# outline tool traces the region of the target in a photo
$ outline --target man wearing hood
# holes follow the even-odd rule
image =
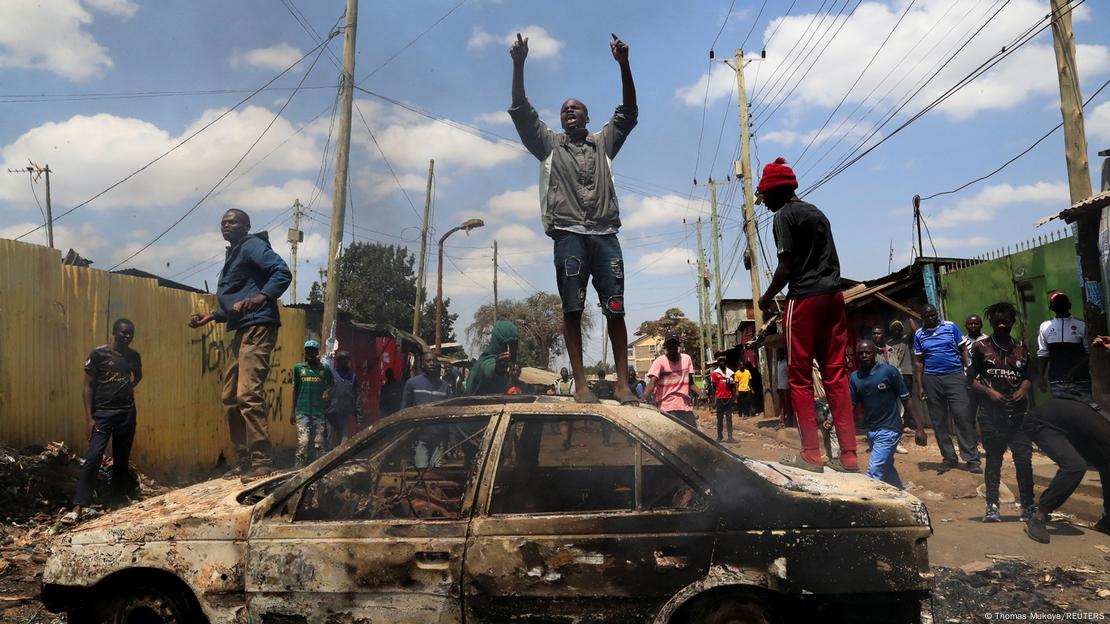
[[[513,323],[503,320],[495,323],[491,331],[490,342],[474,364],[466,383],[466,394],[471,395],[482,395],[505,394],[509,387],[508,366],[516,361],[519,338],[518,330]]]
[[[227,351],[222,402],[232,442],[237,451],[238,465],[228,475],[241,475],[246,479],[267,475],[272,469],[264,388],[270,367],[270,357],[277,340],[280,323],[278,300],[291,283],[291,273],[285,262],[271,248],[266,232],[250,234],[250,217],[243,211],[231,208],[221,219],[221,231],[228,244],[217,290],[218,308],[207,313],[191,315],[188,324],[195,329],[213,321],[227,323],[227,330],[235,332]]]

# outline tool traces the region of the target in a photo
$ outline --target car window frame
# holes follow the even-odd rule
[[[713,492],[704,479],[697,475],[686,463],[645,433],[637,429],[624,426],[621,421],[597,412],[513,411],[507,407],[500,417],[497,430],[486,457],[487,468],[479,483],[478,499],[473,513],[489,518],[508,519],[531,516],[536,517],[569,516],[580,517],[705,513],[714,507]],[[531,420],[547,421],[554,418],[571,419],[594,419],[610,425],[633,439],[636,443],[634,471],[634,504],[632,509],[620,510],[533,512],[491,513],[492,501],[504,443],[515,417]],[[687,509],[644,509],[642,497],[642,456],[645,448],[664,465],[671,469],[696,493],[701,505]]]
[[[310,475],[304,476],[294,489],[281,499],[275,501],[262,516],[267,521],[282,521],[288,524],[321,523],[385,523],[397,525],[431,522],[449,522],[468,521],[474,514],[477,494],[484,475],[492,440],[499,426],[503,411],[500,407],[495,411],[483,411],[462,414],[452,413],[431,414],[424,416],[396,421],[367,436],[365,440],[338,454]],[[478,454],[475,458],[475,477],[469,480],[458,517],[454,518],[434,518],[351,520],[327,520],[295,521],[295,515],[306,489],[325,475],[384,436],[394,433],[401,428],[414,428],[441,422],[447,423],[471,420],[487,417],[488,422],[482,436]],[[390,445],[381,452],[386,452],[394,446]]]

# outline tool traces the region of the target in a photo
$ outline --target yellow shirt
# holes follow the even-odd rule
[[[734,375],[734,380],[736,384],[738,392],[750,392],[751,390],[750,386],[751,374],[748,370],[739,370]]]

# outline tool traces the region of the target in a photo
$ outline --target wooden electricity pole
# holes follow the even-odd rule
[[[45,175],[45,198],[46,202],[45,211],[45,225],[47,232],[48,244],[50,248],[54,248],[54,238],[51,196],[50,177],[51,170],[48,165],[40,166],[32,161],[29,166],[19,169],[8,169],[9,173],[21,174],[26,173],[30,176],[32,186],[39,176]]]
[[[429,166],[426,190],[426,196],[421,233],[421,243],[419,259],[419,269],[417,275],[417,284],[414,308],[412,334],[419,336],[424,295],[427,238],[429,226],[429,219],[434,173],[434,159],[429,161]]]
[[[293,226],[288,232],[287,239],[290,244],[291,252],[290,256],[291,264],[291,269],[290,304],[297,304],[297,258],[298,244],[304,241],[303,233],[300,229],[301,204],[298,197],[293,204]]]
[[[497,282],[498,274],[498,252],[497,241],[494,239],[493,248],[493,265],[494,269],[493,274],[493,288],[494,310],[494,321],[496,322],[499,318],[499,307]]]
[[[1060,93],[1069,187],[1072,205],[1092,196],[1088,157],[1088,148],[1084,129],[1083,104],[1077,67],[1075,39],[1072,27],[1071,4],[1069,0],[1050,0],[1053,19],[1052,30]]]
[[[1088,157],[1088,147],[1085,135],[1082,94],[1080,88],[1080,78],[1076,62],[1076,47],[1071,15],[1072,3],[1066,0],[1050,0],[1053,39],[1059,85],[1070,196],[1072,206],[1089,198],[1092,194]],[[1107,327],[1105,314],[1088,300],[1087,282],[1101,282],[1100,251],[1100,211],[1094,211],[1080,216],[1076,221],[1076,245],[1080,263],[1080,271],[1083,282],[1084,317],[1087,327],[1088,337],[1105,334]],[[1104,349],[1090,348],[1089,364],[1095,400],[1104,399],[1108,393],[1107,380],[1110,376],[1110,365]]]
[[[701,363],[701,369],[704,369],[706,365],[706,349],[707,341],[706,339],[708,331],[706,325],[709,320],[706,315],[705,276],[704,253],[702,237],[702,226],[700,218],[697,223],[697,240],[698,246],[697,269],[697,290],[700,322],[699,327],[699,351]]]
[[[714,305],[716,312],[714,317],[717,323],[717,330],[715,334],[715,349],[719,351],[724,349],[724,314],[722,302],[721,281],[723,277],[723,272],[720,261],[719,243],[720,231],[718,215],[717,192],[716,183],[711,177],[708,182],[711,199],[711,214],[712,239],[714,267],[714,284],[715,288]]]
[[[334,346],[327,343],[332,337],[337,316],[339,272],[337,268],[341,249],[346,206],[354,77],[358,0],[346,0],[343,65],[340,87],[340,111],[336,150],[336,163],[327,273],[322,324],[320,335],[326,346],[325,351],[329,352]]]
[[[751,260],[750,269],[754,324],[757,329],[763,326],[764,321],[763,312],[757,304],[762,292],[761,284],[758,245],[758,236],[754,211],[754,191],[752,182],[751,163],[749,105],[746,93],[745,74],[744,70],[746,63],[756,59],[745,59],[742,49],[736,49],[733,59],[720,59],[733,69],[736,75],[740,130],[741,159],[736,164],[736,175],[742,180],[743,196],[743,215],[747,247]],[[763,404],[765,413],[770,413],[773,408],[773,402],[768,384],[764,384]],[[770,379],[764,349],[760,348],[759,364],[763,378]]]

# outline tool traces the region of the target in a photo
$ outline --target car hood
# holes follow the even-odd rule
[[[217,479],[173,491],[84,522],[76,529],[67,533],[62,541],[75,545],[103,544],[107,543],[202,540],[244,540],[249,529],[253,505],[238,502],[241,494],[262,484],[243,485],[237,480]]]
[[[809,515],[808,522],[811,527],[929,526],[929,517],[924,504],[913,495],[861,473],[841,473],[826,469],[824,473],[815,473],[774,462],[746,458],[742,461],[748,468],[785,492],[795,505],[824,507],[827,513]]]

